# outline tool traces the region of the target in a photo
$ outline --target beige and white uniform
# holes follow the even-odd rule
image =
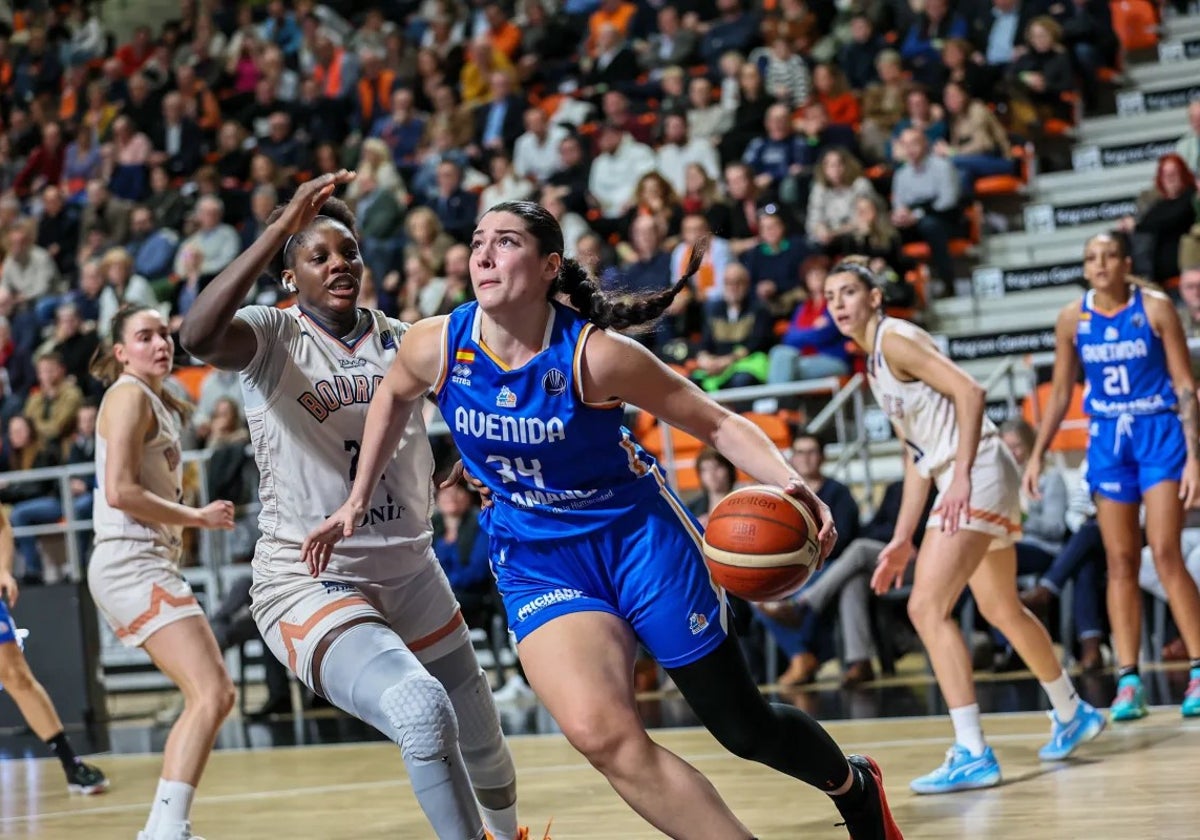
[[[953,475],[953,466],[959,441],[959,428],[953,400],[922,381],[907,381],[897,378],[888,366],[882,351],[883,337],[890,331],[934,347],[933,339],[924,330],[906,321],[886,317],[880,321],[869,366],[869,380],[875,398],[907,445],[915,467],[922,476],[932,479],[940,492],[934,508],[939,506]],[[961,528],[987,533],[994,537],[992,549],[1005,548],[1021,537],[1020,471],[1011,454],[1000,438],[995,424],[985,415],[982,422],[980,445],[972,469],[968,520],[960,523]],[[928,519],[928,528],[941,527],[941,515],[934,513]]]
[[[432,550],[433,458],[419,405],[414,410],[402,440],[371,497],[369,510],[351,538],[338,543],[328,568],[315,580],[301,559],[300,546],[308,532],[339,508],[350,494],[369,403],[385,374],[408,327],[377,312],[368,313],[369,327],[350,343],[334,337],[295,306],[285,309],[256,306],[240,309],[236,316],[255,331],[258,350],[241,375],[248,424],[260,477],[260,532],[253,563],[252,613],[272,652],[312,688],[312,658],[316,645],[329,631],[354,619],[369,617],[391,627],[422,662],[431,662],[470,640],[456,600]]]
[[[203,611],[179,569],[182,527],[141,521],[109,505],[103,487],[93,494],[94,546],[87,577],[93,599],[118,638],[127,646],[140,647],[159,628],[188,616],[203,616]],[[144,445],[138,482],[147,492],[176,503],[183,497],[179,421],[145,382],[131,375],[122,375],[110,388],[100,409],[102,415],[109,395],[121,388],[140,388],[152,406],[156,429]],[[103,482],[108,454],[106,439],[97,432],[95,462],[97,474]]]

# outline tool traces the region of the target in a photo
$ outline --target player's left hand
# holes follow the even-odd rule
[[[479,479],[468,471],[462,461],[456,461],[448,475],[439,486],[439,490],[452,486],[464,478],[474,491],[479,494],[482,508],[486,509],[492,505],[491,490]]]
[[[970,522],[969,504],[972,488],[969,474],[955,476],[946,490],[942,495],[941,502],[931,512],[940,514],[942,518],[941,528],[944,533],[953,534],[958,531],[961,523]]]
[[[818,540],[820,547],[820,561],[822,566],[837,541],[838,535],[830,508],[821,500],[803,480],[798,477],[792,477],[784,488],[785,492],[792,496],[800,499],[808,504],[810,508],[818,512],[820,528],[818,535]]]
[[[1179,496],[1183,502],[1185,510],[1195,507],[1200,499],[1200,462],[1195,458],[1187,458],[1180,483]]]
[[[15,579],[11,573],[4,572],[0,574],[0,595],[6,599],[10,607],[15,607],[19,596],[19,588]]]
[[[331,560],[333,546],[342,539],[351,537],[367,506],[350,498],[341,508],[308,534],[301,546],[301,559],[307,565],[310,575],[314,578],[319,577]]]

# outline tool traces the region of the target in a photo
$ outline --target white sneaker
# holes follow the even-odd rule
[[[191,834],[190,823],[185,823],[179,834],[170,840],[204,840],[204,838],[197,836]],[[154,840],[156,839],[144,831],[138,831],[137,840]]]
[[[494,700],[498,703],[506,704],[510,703],[515,704],[535,700],[535,694],[520,675],[515,674],[509,677],[504,686],[494,692]]]

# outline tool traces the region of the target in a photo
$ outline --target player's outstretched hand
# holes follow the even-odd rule
[[[833,549],[838,539],[838,533],[830,509],[812,490],[803,480],[794,476],[783,489],[792,496],[800,499],[808,504],[810,508],[818,512],[820,529],[818,533],[818,541],[821,549],[820,553],[821,565]]]
[[[970,521],[970,510],[969,505],[972,487],[969,475],[960,475],[954,477],[932,512],[940,514],[942,518],[941,531],[952,535],[958,531],[961,523]]]
[[[900,588],[903,584],[904,573],[909,563],[915,555],[916,551],[911,539],[893,539],[880,551],[876,568],[871,579],[871,588],[877,594],[881,595],[893,588]]]
[[[229,530],[234,529],[234,519],[235,509],[233,503],[227,500],[217,500],[197,510],[198,526],[206,529]]]
[[[1040,487],[1041,467],[1040,459],[1034,459],[1030,458],[1022,478],[1022,490],[1028,499],[1039,500],[1041,499]]]
[[[1183,501],[1185,510],[1195,507],[1200,498],[1200,461],[1194,458],[1187,458],[1180,483],[1179,496]]]
[[[463,479],[480,495],[481,507],[485,509],[492,505],[491,490],[479,479],[468,471],[462,461],[456,461],[447,477],[439,484],[439,490],[452,486]]]
[[[323,174],[301,184],[284,209],[279,219],[279,223],[284,226],[288,233],[293,235],[305,229],[320,212],[323,205],[333,194],[339,186],[350,183],[356,176],[354,172],[342,169],[336,172]]]
[[[8,572],[0,572],[0,596],[7,600],[9,607],[15,607],[19,596],[19,587],[13,575]]]
[[[309,533],[301,546],[301,557],[307,566],[310,574],[315,578],[319,576],[329,564],[333,546],[342,539],[351,537],[364,512],[364,506],[352,500],[348,500],[341,508]]]

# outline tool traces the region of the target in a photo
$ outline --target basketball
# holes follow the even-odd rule
[[[752,486],[733,491],[717,505],[709,519],[704,538],[705,559],[713,579],[731,593],[750,601],[769,601],[786,597],[801,587],[820,562],[820,547],[817,539],[819,520],[807,504],[776,487]]]

